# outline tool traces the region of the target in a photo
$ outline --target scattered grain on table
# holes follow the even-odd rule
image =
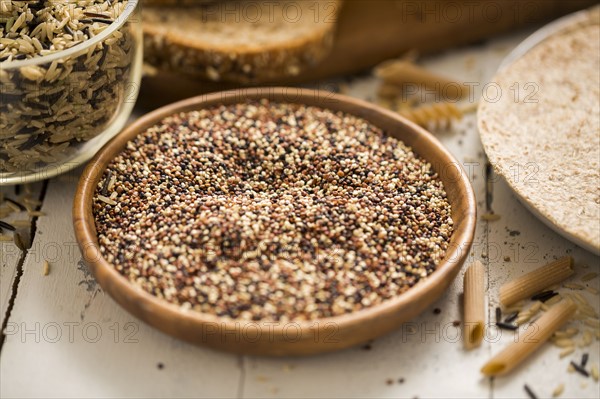
[[[42,273],[45,277],[46,276],[50,273],[50,263],[46,260],[45,259],[43,265],[42,269]]]
[[[551,396],[555,398],[561,396],[563,393],[565,388],[565,384],[563,383],[561,383],[554,389]]]

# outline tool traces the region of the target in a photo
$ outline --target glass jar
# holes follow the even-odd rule
[[[45,55],[19,60],[11,56],[9,60],[0,61],[0,185],[17,184],[46,179],[73,169],[88,160],[111,138],[123,128],[132,110],[138,94],[142,67],[142,35],[141,18],[138,12],[138,0],[127,0],[113,22],[102,19],[102,8],[96,13],[87,12],[85,16],[92,27],[85,34],[92,37],[70,47]],[[40,41],[28,45],[40,46]],[[59,40],[55,43],[59,46],[64,44]]]

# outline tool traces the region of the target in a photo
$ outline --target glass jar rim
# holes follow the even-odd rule
[[[126,23],[138,4],[139,0],[127,0],[127,3],[123,12],[105,29],[100,33],[92,38],[67,49],[58,51],[44,56],[29,58],[29,59],[6,62],[0,62],[0,69],[4,70],[48,63],[58,59],[67,58],[73,55],[81,52],[101,42]]]

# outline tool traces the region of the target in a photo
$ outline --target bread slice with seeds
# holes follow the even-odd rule
[[[233,1],[221,1],[191,6],[146,6],[143,10],[144,47],[146,62],[160,69],[203,77],[215,81],[226,81],[240,83],[255,83],[272,82],[296,75],[317,64],[330,52],[333,43],[336,19],[341,5],[340,0],[320,0],[316,1],[263,1],[255,2]]]

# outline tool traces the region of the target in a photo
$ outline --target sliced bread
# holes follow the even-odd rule
[[[146,62],[160,69],[199,76],[210,80],[243,83],[273,82],[299,73],[319,63],[331,50],[336,19],[341,3],[336,0],[321,0],[317,1],[261,1],[255,2],[233,1],[220,1],[202,5],[162,7],[146,6],[143,10],[144,47]]]

